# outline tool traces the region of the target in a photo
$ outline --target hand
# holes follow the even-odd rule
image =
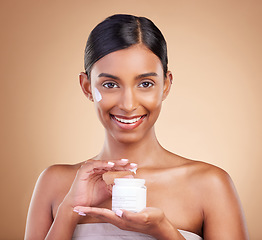
[[[105,172],[110,171],[127,171],[137,166],[133,164],[129,164],[127,160],[121,159],[123,160],[118,160],[107,162],[109,161],[97,160],[89,160],[84,163],[79,169],[77,173],[73,183],[69,191],[64,200],[68,203],[73,207],[81,205],[82,206],[97,206],[106,200],[111,197],[112,186],[106,184],[102,176]]]
[[[161,209],[148,207],[138,213],[134,213],[126,210],[119,210],[115,213],[109,209],[101,208],[89,207],[85,207],[77,206],[73,210],[83,216],[88,215],[101,219],[102,221],[110,223],[118,227],[123,230],[138,232],[148,234],[157,238],[158,239],[173,239],[174,236],[178,236],[179,237],[174,239],[183,239],[176,229],[174,229],[171,223],[170,223]],[[169,235],[167,238],[167,234]],[[171,233],[174,232],[174,234]]]

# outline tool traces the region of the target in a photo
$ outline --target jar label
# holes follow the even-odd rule
[[[123,209],[134,212],[138,212],[145,208],[146,206],[146,188],[129,188],[124,191],[123,192],[123,188],[118,188],[114,186],[113,190],[112,199],[112,210],[115,211],[118,209]]]

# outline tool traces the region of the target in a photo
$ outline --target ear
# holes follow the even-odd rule
[[[84,93],[90,101],[93,101],[93,99],[91,87],[91,82],[88,78],[86,73],[82,72],[79,75],[79,79],[81,87]]]
[[[164,85],[163,94],[162,101],[165,100],[168,95],[170,91],[173,79],[173,75],[172,75],[171,71],[168,71],[166,75],[166,78],[164,80]]]

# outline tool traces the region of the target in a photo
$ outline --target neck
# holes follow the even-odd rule
[[[115,159],[120,159],[124,158],[129,159],[129,162],[136,163],[138,164],[138,167],[155,167],[159,161],[159,157],[165,150],[159,143],[157,139],[153,128],[150,132],[139,141],[128,143],[120,142],[115,139],[110,135],[106,133],[105,141],[101,152],[97,157],[97,159],[102,159],[106,160]]]

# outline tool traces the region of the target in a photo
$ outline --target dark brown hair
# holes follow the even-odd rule
[[[133,45],[141,43],[143,44],[150,50],[159,58],[163,66],[164,76],[167,72],[167,63],[168,63],[166,42],[161,32],[155,25],[152,21],[144,17],[137,17],[132,15],[122,14],[117,14],[107,18],[95,27],[90,34],[86,44],[84,61],[84,65],[86,73],[89,78],[93,64],[106,55],[115,51],[127,48]]]

